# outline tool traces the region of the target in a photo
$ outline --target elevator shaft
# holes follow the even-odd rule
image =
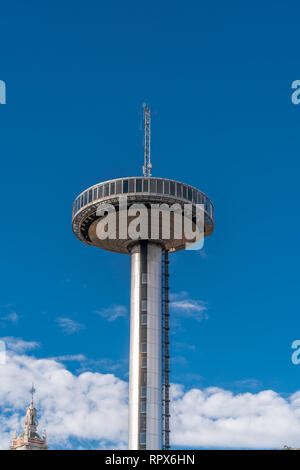
[[[158,450],[162,449],[162,328],[161,289],[162,249],[160,245],[146,241],[141,241],[134,245],[131,251],[131,305],[130,328],[130,366],[129,389],[129,438],[128,449],[133,450],[145,449]]]

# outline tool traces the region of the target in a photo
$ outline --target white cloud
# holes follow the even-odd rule
[[[87,360],[86,356],[82,354],[78,354],[74,355],[63,355],[50,358],[57,361],[66,362],[82,362]]]
[[[107,319],[110,323],[114,321],[118,318],[121,317],[125,317],[127,313],[127,309],[125,306],[121,305],[111,305],[111,306],[105,309],[95,311],[95,313],[103,318]]]
[[[176,349],[182,350],[186,349],[187,350],[193,351],[197,348],[196,347],[195,345],[183,342],[173,341],[173,347]]]
[[[172,444],[178,446],[213,448],[229,448],[280,449],[286,444],[295,447],[300,447],[300,391],[296,392],[288,398],[284,398],[272,390],[266,390],[255,394],[249,393],[234,394],[226,390],[213,387],[202,390],[194,389],[185,392],[181,386],[175,386],[172,390],[173,395],[172,410]]]
[[[76,333],[81,330],[85,328],[81,323],[75,321],[70,318],[64,317],[60,317],[55,320],[61,328],[66,334],[71,334]]]
[[[1,340],[5,342],[6,348],[11,350],[17,353],[21,353],[39,348],[40,346],[39,342],[33,341],[25,341],[21,338],[13,337],[5,336],[7,337],[2,337]]]
[[[47,428],[48,440],[51,448],[125,448],[127,439],[128,384],[114,375],[92,372],[86,372],[79,375],[72,374],[64,365],[53,359],[40,359],[8,350],[8,359],[5,365],[0,365],[0,448],[4,449],[9,446],[13,429],[20,429],[30,397],[29,390],[33,381],[37,390],[36,401],[40,423],[39,429]],[[244,393],[234,394],[230,391],[215,387],[203,389],[196,388],[188,390],[179,385],[173,385],[171,389],[172,400],[171,409],[171,445],[181,448],[260,448],[281,449],[285,444],[295,447],[300,447],[300,390],[288,397],[284,397],[271,390],[265,390],[258,393]],[[24,342],[25,348],[32,349],[35,342]],[[61,357],[66,360],[77,355]],[[22,344],[19,339],[15,344]]]
[[[120,360],[115,361],[110,358],[103,358],[95,359],[88,357],[83,354],[69,354],[51,357],[47,358],[60,362],[79,362],[79,367],[75,370],[76,374],[90,371],[91,372],[101,371],[102,372],[114,372],[124,370],[124,366],[128,370],[128,361],[118,359]]]
[[[77,376],[68,371],[62,364],[54,360],[46,359],[38,359],[32,356],[24,355],[18,355],[8,350],[6,365],[0,365],[0,448],[4,449],[9,446],[14,428],[19,431],[25,415],[25,409],[30,398],[29,389],[33,381],[37,390],[36,399],[40,424],[39,429],[47,428],[49,444],[53,448],[70,448],[72,439],[84,442],[87,447],[92,445],[88,442],[95,441],[97,447],[113,445],[118,448],[124,447],[127,439],[127,383],[110,374],[86,372]]]
[[[200,322],[201,321],[208,318],[207,311],[207,307],[203,301],[191,299],[186,292],[182,292],[177,294],[171,294],[170,298],[171,302],[170,303],[170,307],[172,311],[177,312],[186,317],[193,318]]]
[[[16,312],[12,312],[2,317],[1,318],[2,321],[6,322],[17,323],[20,317]]]

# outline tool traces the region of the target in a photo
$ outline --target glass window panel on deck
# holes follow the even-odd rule
[[[134,193],[135,191],[135,181],[134,179],[130,179],[129,182],[129,193]]]
[[[122,194],[122,180],[120,180],[116,182],[116,194]]]
[[[157,180],[157,193],[162,194],[163,192],[163,181],[161,180]]]
[[[149,186],[148,181],[149,180],[145,179],[143,181],[143,192],[149,192]]]
[[[109,183],[106,183],[104,186],[104,197],[110,196],[109,195]]]
[[[209,213],[210,210],[210,204],[208,199],[206,199],[206,210],[209,214],[210,212]]]
[[[123,193],[128,193],[128,180],[123,180]]]
[[[164,194],[169,194],[170,192],[170,186],[169,181],[164,181]]]
[[[183,198],[186,199],[187,199],[187,188],[184,184],[183,186]]]
[[[136,192],[142,192],[142,179],[138,178],[140,179],[136,179]]]
[[[191,201],[192,201],[192,190],[189,186],[188,188],[188,200]]]
[[[178,183],[176,184],[177,188],[177,196],[181,198],[182,196],[182,184]]]
[[[175,182],[171,181],[170,184],[170,193],[171,195],[175,195]]]
[[[110,183],[110,193],[111,195],[115,194],[115,182],[111,182],[113,183]]]
[[[150,191],[151,193],[155,193],[157,192],[156,185],[156,179],[150,179]]]

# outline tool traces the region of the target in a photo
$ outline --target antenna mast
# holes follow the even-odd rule
[[[144,157],[143,176],[146,177],[151,177],[152,164],[151,163],[151,156],[150,152],[151,148],[150,146],[151,132],[151,112],[149,106],[145,103],[143,103],[143,109],[144,131]]]

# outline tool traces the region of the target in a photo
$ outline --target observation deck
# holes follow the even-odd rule
[[[212,202],[205,194],[194,187],[180,182],[164,178],[142,177],[128,177],[106,181],[90,187],[78,195],[73,204],[72,217],[72,229],[77,238],[84,243],[114,252],[130,254],[133,241],[130,237],[120,240],[118,226],[116,240],[107,239],[101,241],[96,234],[97,224],[101,217],[97,215],[97,211],[102,205],[111,204],[115,209],[117,214],[120,210],[119,198],[126,196],[127,200],[127,208],[133,204],[144,204],[149,210],[152,204],[166,204],[170,206],[178,203],[183,212],[185,204],[192,204],[193,223],[195,222],[196,204],[203,204],[204,212],[204,237],[212,234],[214,227],[214,210]],[[151,239],[152,242],[156,242],[171,253],[184,249],[187,241],[184,237],[177,239],[172,236],[168,239],[164,239],[160,236],[157,240]],[[128,225],[134,217],[128,217]]]

